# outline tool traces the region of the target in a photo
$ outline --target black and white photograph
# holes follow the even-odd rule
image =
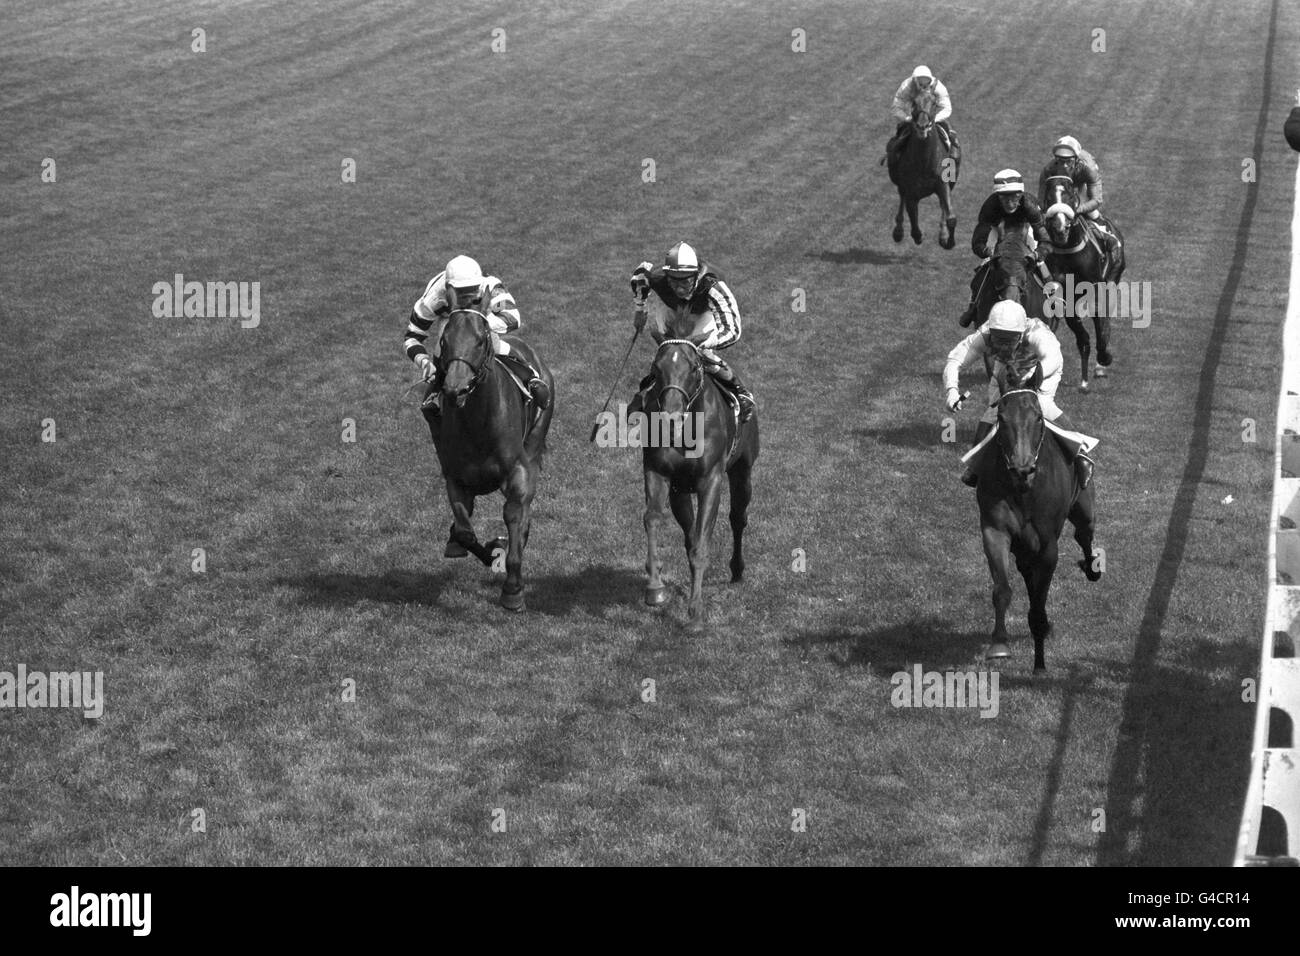
[[[114,868],[801,867],[1224,871],[1298,865],[1300,848],[1300,179],[1300,5],[1284,0],[659,0],[309,0],[9,0],[0,32],[0,330],[0,865],[50,870],[60,894],[29,918],[52,927],[145,926],[142,906],[106,903]],[[1227,881],[1131,882],[1091,911],[1097,925],[1250,928],[1251,909]]]

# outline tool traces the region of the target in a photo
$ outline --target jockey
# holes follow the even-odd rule
[[[1113,261],[1118,251],[1119,239],[1111,230],[1108,221],[1099,213],[1103,202],[1103,191],[1100,171],[1095,159],[1081,146],[1076,138],[1066,135],[1057,140],[1053,147],[1053,158],[1044,168],[1040,176],[1039,195],[1044,197],[1048,177],[1054,175],[1066,175],[1070,177],[1077,191],[1079,202],[1077,214],[1086,215],[1107,247],[1108,257]]]
[[[428,384],[421,408],[427,419],[440,415],[441,373],[424,344],[433,330],[433,356],[439,356],[444,323],[453,310],[470,309],[482,312],[487,319],[495,355],[510,364],[528,385],[530,392],[540,408],[547,408],[550,399],[548,386],[523,358],[513,353],[510,344],[499,336],[517,331],[521,324],[520,313],[513,297],[497,277],[484,275],[477,261],[465,255],[458,255],[447,263],[446,268],[429,282],[422,296],[415,302],[406,331],[404,350]]]
[[[1038,319],[1028,318],[1022,306],[1014,301],[1004,300],[993,305],[986,325],[965,338],[949,353],[943,374],[947,410],[956,411],[961,402],[958,386],[959,371],[975,360],[991,354],[995,360],[995,374],[989,379],[988,405],[978,425],[973,446],[978,446],[990,432],[997,420],[997,406],[1001,393],[997,383],[996,364],[1023,369],[1037,364],[1041,366],[1041,383],[1037,390],[1044,419],[1059,428],[1074,431],[1074,427],[1056,404],[1054,398],[1061,379],[1063,361],[1059,342],[1047,326]],[[1073,462],[1080,488],[1086,488],[1092,476],[1094,464],[1080,445],[1054,433]],[[977,484],[975,458],[971,458],[961,476],[961,482],[973,487]],[[1032,372],[1019,377],[1023,381],[1032,377]]]
[[[662,267],[654,267],[648,260],[637,266],[630,278],[636,312],[634,321],[638,331],[643,328],[649,315],[652,335],[657,343],[670,338],[708,333],[699,349],[705,367],[723,387],[734,394],[739,402],[742,423],[749,420],[755,408],[754,396],[716,352],[735,343],[741,335],[741,322],[737,303],[721,276],[709,265],[699,260],[693,247],[682,240],[669,249]],[[643,394],[654,379],[648,375],[641,383],[638,398],[643,402]]]
[[[1027,228],[1036,242],[1050,245],[1043,215],[1038,203],[1031,197],[1024,194],[1023,180],[1020,173],[1012,169],[1003,169],[994,176],[994,192],[982,203],[972,235],[971,247],[974,254],[982,260],[971,282],[971,298],[968,306],[959,319],[959,326],[968,327],[976,317],[979,292],[991,268],[991,259],[997,250],[988,246],[988,238],[995,228],[1001,233],[1009,228]],[[1037,266],[1045,283],[1051,281],[1051,276],[1043,260],[1043,252],[1040,248],[1037,252]]]
[[[901,150],[906,141],[914,107],[920,93],[931,88],[937,99],[938,109],[932,119],[945,133],[950,143],[952,159],[959,163],[961,152],[957,137],[948,122],[952,109],[949,93],[943,83],[938,80],[926,66],[918,65],[909,78],[900,85],[895,93],[891,106],[891,113],[898,123],[895,133],[886,146],[886,158]]]

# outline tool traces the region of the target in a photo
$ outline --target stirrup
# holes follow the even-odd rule
[[[544,410],[549,407],[551,398],[550,390],[546,383],[540,378],[533,378],[528,383],[528,391],[540,409]]]

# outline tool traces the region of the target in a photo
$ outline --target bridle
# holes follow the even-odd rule
[[[461,356],[454,356],[444,362],[445,348],[445,341],[439,347],[439,363],[442,367],[443,379],[451,366],[458,362],[468,366],[473,374],[468,385],[456,391],[452,397],[458,401],[470,395],[485,376],[488,365],[492,355],[490,327],[486,315],[478,310],[467,308],[462,308],[451,311],[441,336],[445,339],[446,329],[450,323],[451,317],[459,313],[467,313],[478,317],[489,329],[483,359],[476,364]]]
[[[1041,429],[1039,439],[1032,458],[1029,463],[1028,469],[1031,474],[1036,471],[1038,459],[1040,455],[1047,429],[1044,423]],[[1021,393],[1031,393],[1038,397],[1037,389],[1015,388],[1004,393],[998,398],[999,411],[998,418],[1001,423],[1002,402],[1010,395]],[[999,441],[998,445],[1008,472],[1015,474],[1015,470],[1010,459],[1009,455],[1003,442]],[[1043,422],[1040,405],[1039,419]]]
[[[662,396],[667,392],[674,390],[681,392],[686,400],[686,408],[690,408],[701,394],[704,384],[704,373],[702,360],[696,367],[699,378],[698,384],[693,392],[689,393],[683,388],[675,384],[660,384],[658,392],[658,401],[662,408]],[[666,346],[675,345],[685,345],[691,347],[698,360],[700,356],[699,348],[693,341],[686,339],[665,339],[660,343],[656,352],[654,361],[657,362],[659,354]]]
[[[1077,196],[1073,197],[1072,201],[1067,202],[1066,183],[1073,192],[1073,179],[1069,176],[1061,174],[1055,174],[1046,178],[1047,189],[1054,190],[1055,201],[1048,206],[1062,204],[1069,206],[1072,212],[1065,236],[1065,240],[1068,244],[1070,234],[1078,223],[1078,215],[1073,210],[1077,209]],[[1070,246],[1057,246],[1053,240],[1053,253],[1059,255],[1068,255],[1082,250],[1086,242],[1086,232],[1080,227],[1080,236],[1076,245]],[[1051,184],[1056,181],[1055,187]]]

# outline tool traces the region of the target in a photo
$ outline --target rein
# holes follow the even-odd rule
[[[470,383],[463,389],[456,392],[454,397],[459,398],[470,395],[484,377],[492,356],[490,326],[486,315],[478,310],[467,308],[455,310],[449,314],[448,321],[450,317],[459,313],[466,313],[479,317],[489,329],[487,357],[480,365],[476,365],[467,359],[460,356],[454,356],[447,361],[443,368],[444,375],[457,362],[467,365],[473,373]],[[439,352],[440,362],[442,358],[441,348]]]
[[[685,399],[688,410],[700,395],[704,386],[704,374],[702,364],[699,370],[699,384],[693,393],[687,393],[685,389],[675,384],[661,385],[658,394],[662,408],[662,396],[667,392],[674,390],[681,392]],[[674,345],[688,345],[699,356],[699,347],[693,342],[687,339],[665,339],[660,343],[656,353],[656,359],[665,346]]]
[[[1037,464],[1048,428],[1043,424],[1037,446],[1029,465],[1030,469],[1036,470]],[[1038,397],[1038,393],[1036,389],[1016,388],[1003,393],[998,400],[999,406],[1007,396],[1019,393],[1031,393]],[[1008,472],[1013,472],[1013,467],[1010,458],[1001,442],[998,442],[1001,453]]]

